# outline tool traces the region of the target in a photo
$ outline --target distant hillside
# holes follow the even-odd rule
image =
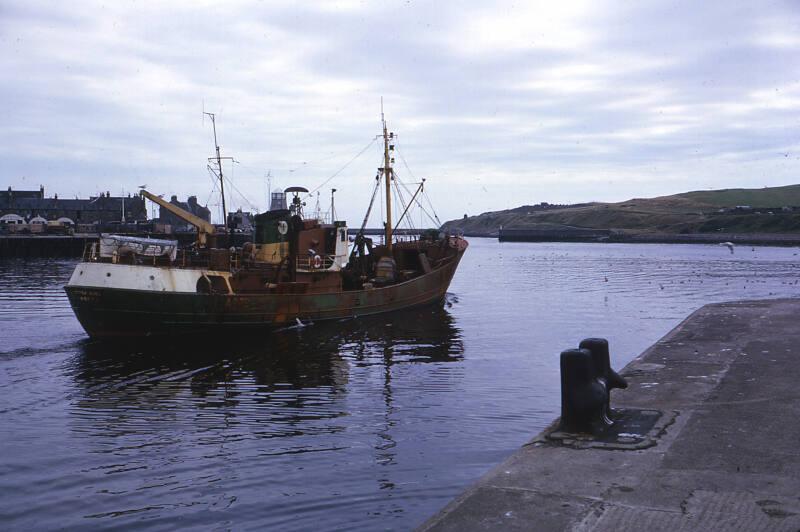
[[[763,188],[759,189],[728,189],[713,191],[697,191],[678,194],[674,197],[680,197],[703,204],[721,207],[731,207],[739,205],[748,205],[755,208],[764,208],[788,206],[800,206],[800,185],[790,185],[788,186]]]
[[[557,230],[568,228],[600,229],[634,233],[668,233],[685,234],[719,232],[732,233],[800,233],[800,185],[755,189],[729,189],[713,191],[697,191],[661,197],[634,199],[617,203],[596,203],[566,206],[545,204],[525,206],[503,211],[487,212],[479,215],[446,222],[442,228],[475,236],[496,236],[500,228],[513,229]]]

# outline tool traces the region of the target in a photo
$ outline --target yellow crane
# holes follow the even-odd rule
[[[200,247],[206,247],[208,243],[208,235],[214,236],[216,230],[215,226],[209,222],[171,203],[166,201],[162,198],[151,193],[144,189],[141,189],[141,196],[150,200],[159,205],[186,222],[197,228],[198,243]]]

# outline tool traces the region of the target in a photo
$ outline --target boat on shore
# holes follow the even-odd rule
[[[309,191],[302,187],[288,187],[270,211],[256,216],[253,240],[239,247],[228,247],[228,236],[206,221],[142,189],[142,196],[164,207],[197,228],[197,243],[181,250],[175,241],[104,235],[99,243],[89,245],[65,289],[74,312],[89,337],[145,336],[216,331],[222,329],[258,329],[384,313],[412,307],[443,302],[445,294],[468,244],[463,238],[430,230],[414,238],[394,239],[391,209],[394,179],[392,134],[383,122],[384,161],[378,173],[370,207],[358,235],[350,242],[345,221],[331,219],[327,224],[315,216],[305,216],[303,197]],[[382,183],[385,190],[386,219],[384,241],[377,245],[363,233],[365,224]],[[219,172],[221,190],[223,183],[220,163]],[[407,215],[407,206],[397,223]]]

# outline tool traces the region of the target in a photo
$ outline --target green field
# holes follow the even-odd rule
[[[673,197],[681,197],[702,204],[706,204],[721,207],[727,207],[739,205],[748,205],[752,207],[765,207],[800,206],[800,185],[789,185],[789,186],[754,189],[727,189],[712,191],[696,191],[679,194]]]
[[[709,191],[696,191],[654,198],[639,198],[617,203],[596,203],[580,206],[545,210],[538,206],[525,206],[503,211],[488,212],[481,215],[445,222],[444,230],[461,231],[467,234],[495,236],[501,227],[512,229],[536,229],[557,231],[566,227],[604,229],[636,233],[671,233],[684,234],[718,232],[741,233],[800,233],[800,185],[785,186],[755,189],[729,189]],[[750,209],[735,209],[747,205]]]

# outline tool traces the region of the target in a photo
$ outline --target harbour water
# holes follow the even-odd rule
[[[156,529],[184,527],[299,530],[320,529],[406,530],[422,522],[487,470],[513,452],[559,414],[558,353],[590,335],[610,339],[613,365],[618,369],[703,304],[725,300],[800,296],[800,249],[737,246],[734,253],[715,245],[520,244],[473,238],[443,308],[427,308],[373,318],[314,324],[251,338],[175,339],[145,343],[88,341],[73,316],[62,289],[76,262],[51,260],[0,261],[0,511],[5,528],[138,527]]]

